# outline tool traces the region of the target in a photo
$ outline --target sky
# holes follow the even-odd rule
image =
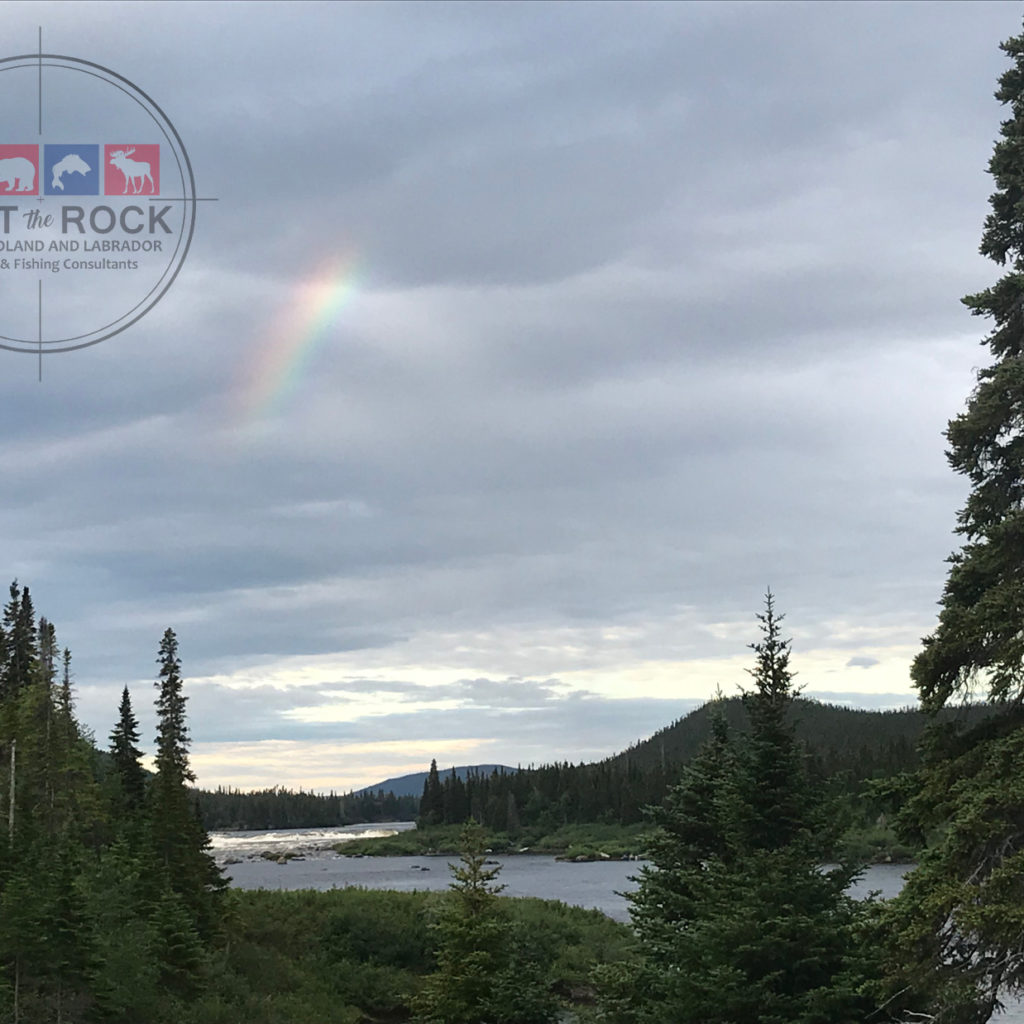
[[[42,49],[111,67],[154,98],[180,132],[202,198],[190,253],[168,294],[131,329],[81,351],[36,356],[0,350],[0,571],[24,584],[72,653],[78,716],[105,746],[126,684],[152,752],[157,645],[168,626],[178,634],[198,784],[347,790],[438,764],[575,762],[608,756],[746,681],[766,588],[775,592],[805,695],[862,707],[914,704],[909,665],[935,620],[965,483],[946,466],[942,431],[970,394],[987,330],[958,300],[993,283],[999,270],[977,254],[991,184],[986,167],[1003,112],[992,95],[1006,61],[997,44],[1022,28],[1019,3],[630,3],[3,4],[3,38],[8,56]],[[0,304],[24,298],[24,280],[0,274]]]

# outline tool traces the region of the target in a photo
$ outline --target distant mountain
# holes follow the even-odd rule
[[[354,795],[359,795],[363,793],[392,792],[396,796],[421,796],[429,771],[416,773],[389,779],[356,791]],[[468,774],[489,775],[494,771],[511,774],[516,773],[517,769],[502,765],[484,764],[485,765],[463,766],[438,770],[442,780],[454,770],[458,777],[465,780]]]

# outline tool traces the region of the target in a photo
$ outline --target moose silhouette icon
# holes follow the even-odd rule
[[[134,146],[126,149],[119,149],[112,151],[109,155],[109,163],[115,167],[124,178],[124,186],[122,194],[134,194],[155,193],[156,189],[149,162],[133,160],[130,156],[136,151]],[[108,188],[108,194],[112,191]]]

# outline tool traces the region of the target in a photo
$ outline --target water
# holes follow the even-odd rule
[[[326,889],[352,887],[406,891],[447,889],[452,879],[448,866],[456,857],[381,857],[349,858],[331,854],[283,864],[265,861],[249,861],[228,866],[225,870],[234,886],[244,889]],[[580,864],[560,862],[549,856],[523,854],[510,857],[494,857],[501,867],[499,882],[506,886],[502,895],[560,900],[571,905],[597,909],[620,921],[628,921],[627,901],[619,893],[636,888],[629,876],[636,873],[639,864],[614,861]]]
[[[229,858],[243,858],[241,863],[228,864],[225,870],[233,885],[243,889],[323,889],[357,887],[400,890],[446,890],[452,878],[448,866],[457,856],[377,857],[352,858],[335,854],[332,845],[356,838],[385,835],[414,828],[414,822],[401,822],[376,825],[357,825],[343,828],[211,833],[214,853],[222,863]],[[505,885],[504,895],[536,897],[599,910],[618,921],[628,922],[628,904],[623,894],[636,888],[635,876],[642,864],[634,862],[606,861],[579,864],[556,861],[552,856],[524,854],[492,858],[502,866],[499,881]],[[899,893],[907,866],[875,865],[854,885],[854,894],[866,896],[870,891],[879,891],[884,899]],[[287,851],[298,851],[306,858],[279,863],[261,857],[261,853],[282,854]]]
[[[264,852],[282,854],[290,850],[306,855],[319,855],[338,843],[358,838],[382,837],[415,828],[415,822],[394,822],[375,825],[358,825],[330,828],[287,829],[259,831],[211,832],[210,837],[214,854],[220,864],[234,858],[245,859],[259,856]]]
[[[363,836],[390,834],[414,827],[413,823],[403,822],[370,826],[266,832],[210,833],[215,855],[223,862],[226,857],[256,857],[226,866],[225,872],[234,886],[244,889],[327,889],[353,887],[406,891],[447,889],[452,877],[447,865],[458,860],[453,856],[384,857],[351,858],[336,854],[329,848],[336,843]],[[642,864],[636,862],[604,861],[589,863],[562,863],[549,856],[526,854],[492,858],[502,866],[499,881],[507,885],[503,895],[559,900],[567,904],[600,910],[617,921],[628,922],[628,904],[623,894],[636,888],[635,876]],[[888,899],[899,893],[910,865],[870,865],[850,891],[861,898],[873,891]],[[999,1024],[1024,1024],[1024,1003],[1014,1001],[998,1019]],[[288,850],[305,851],[306,858],[281,864],[258,857],[264,851],[282,853]]]

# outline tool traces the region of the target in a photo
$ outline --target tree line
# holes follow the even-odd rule
[[[454,770],[441,772],[433,760],[419,802],[417,821],[426,826],[477,821],[493,831],[516,834],[522,827],[552,832],[564,825],[597,823],[631,825],[644,821],[646,808],[660,804],[710,734],[712,716],[719,716],[739,735],[750,729],[746,702],[738,697],[713,701],[625,753],[594,763],[557,763],[513,771],[470,772],[462,779]],[[918,711],[879,712],[858,711],[794,697],[785,714],[806,757],[811,778],[841,798],[844,814],[851,824],[866,824],[892,809],[886,791],[870,787],[871,782],[894,778],[918,766],[918,742],[927,717]],[[969,720],[984,717],[985,708],[970,709]]]
[[[196,795],[202,821],[209,830],[249,830],[336,827],[369,822],[408,821],[415,818],[419,807],[419,797],[400,796],[382,790],[324,794],[308,791],[274,787],[251,791],[244,791],[228,787],[219,787],[214,790],[197,790]]]
[[[425,825],[462,824],[471,819],[494,831],[516,834],[521,827],[551,832],[565,825],[598,823],[632,825],[643,821],[646,807],[660,803],[710,733],[710,703],[624,752],[596,763],[559,762],[509,771],[470,772],[463,778],[432,763],[420,798],[378,790],[327,794],[276,787],[247,791],[226,787],[195,791],[202,819],[209,830],[335,827],[370,822],[417,820]],[[928,718],[919,710],[872,711],[842,707],[796,697],[787,715],[808,758],[812,776],[842,796],[850,822],[863,825],[892,810],[890,800],[866,784],[912,771],[919,763],[918,744]],[[715,702],[716,713],[722,715],[731,729],[741,733],[750,728],[743,702],[739,697]],[[985,707],[940,712],[941,720],[976,721],[985,716]]]

